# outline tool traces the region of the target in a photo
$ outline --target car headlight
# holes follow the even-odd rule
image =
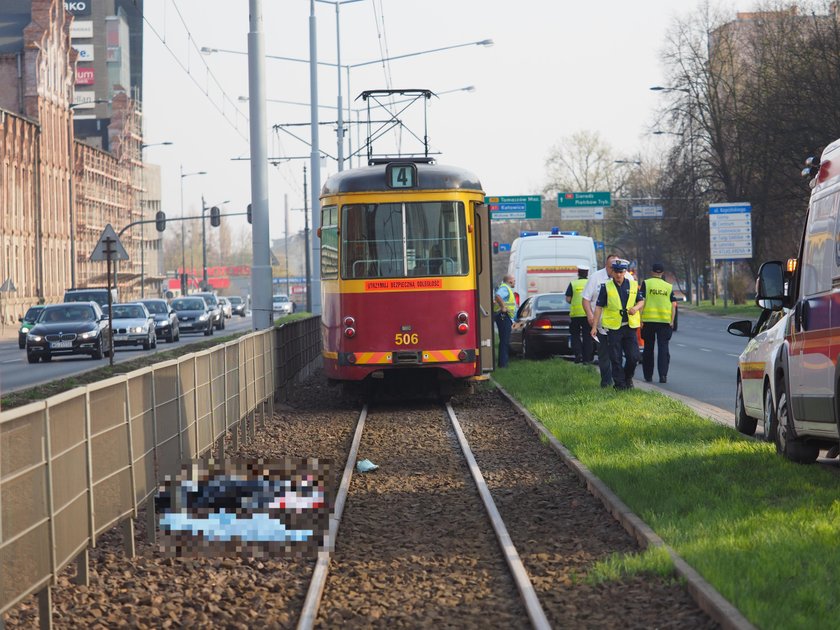
[[[94,330],[86,332],[80,334],[79,337],[82,339],[88,339],[95,338],[97,335],[98,331],[97,330]]]
[[[171,324],[170,323],[169,321],[160,321],[156,322],[156,327],[159,327],[164,328],[162,327],[167,327]]]
[[[40,342],[44,340],[43,336],[30,334],[27,336],[27,340],[33,342]]]
[[[205,313],[199,317],[199,321],[206,321],[208,318],[208,314]]]
[[[20,333],[26,334],[29,332],[30,328],[24,325],[25,326],[21,326],[20,331]]]
[[[142,327],[133,327],[129,328],[129,333],[142,333],[147,331]]]

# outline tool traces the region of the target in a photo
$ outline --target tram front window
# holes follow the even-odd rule
[[[465,275],[469,272],[464,205],[460,202],[433,202],[367,204],[349,204],[342,207],[341,239],[342,277],[346,279]]]

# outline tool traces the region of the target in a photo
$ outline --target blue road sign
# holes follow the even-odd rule
[[[511,244],[509,243],[500,243],[499,246],[499,251],[502,252],[509,252],[511,249]]]

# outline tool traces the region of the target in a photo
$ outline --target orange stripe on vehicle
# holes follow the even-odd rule
[[[323,357],[328,359],[337,360],[338,356],[337,352],[327,351],[323,351],[322,354]]]
[[[365,352],[361,353],[356,353],[356,365],[377,364],[381,364],[392,363],[392,354],[388,352]]]
[[[740,365],[741,377],[746,380],[763,379],[766,362],[742,362]]]
[[[453,362],[458,361],[458,354],[460,350],[457,349],[453,350],[426,350],[422,351],[422,361],[425,363],[448,362]]]

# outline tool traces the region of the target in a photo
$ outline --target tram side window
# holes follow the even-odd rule
[[[336,279],[338,276],[338,229],[337,224],[338,214],[338,210],[336,206],[326,206],[322,208],[321,231],[321,277],[324,279]]]

